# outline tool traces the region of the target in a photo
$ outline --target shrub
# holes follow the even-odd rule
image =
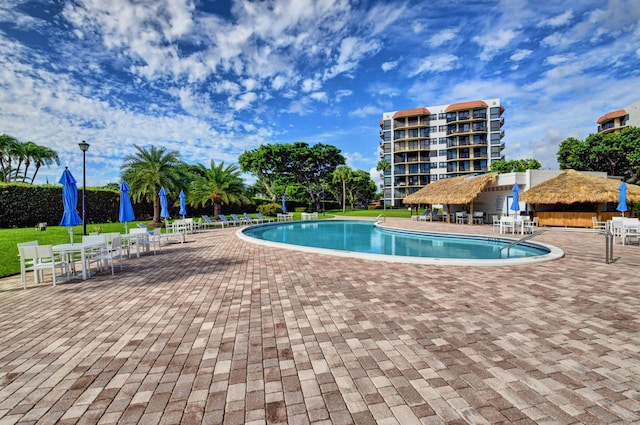
[[[261,205],[256,209],[261,213],[261,214],[271,216],[276,216],[277,214],[282,212],[282,207],[280,204],[276,203],[266,203]]]

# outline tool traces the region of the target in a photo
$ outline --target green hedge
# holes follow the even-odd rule
[[[59,225],[63,214],[62,191],[62,185],[50,185],[10,184],[0,183],[0,228],[14,228],[33,227],[42,222],[46,222],[50,225]],[[86,216],[87,224],[117,222],[119,218],[119,191],[97,188],[86,188]],[[260,199],[253,199],[249,204],[241,205],[222,205],[222,213],[255,212],[258,205],[268,201]],[[153,216],[153,204],[144,201],[138,203],[132,202],[136,220],[151,220]],[[198,217],[204,214],[213,215],[213,204],[202,207],[195,207],[187,206],[188,217]],[[179,206],[171,204],[169,210],[172,218],[179,217]],[[78,212],[82,217],[82,189],[78,189]]]
[[[62,187],[49,185],[7,184],[0,184],[0,227],[6,228],[35,226],[38,222],[46,222],[50,225],[58,225],[62,217],[64,209],[62,201]],[[113,222],[118,220],[119,192],[111,190],[86,188],[86,213],[87,223]],[[78,190],[78,212],[82,216],[82,191]]]

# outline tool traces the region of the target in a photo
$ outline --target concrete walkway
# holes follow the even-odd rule
[[[565,249],[564,259],[543,264],[509,267],[457,267],[375,262],[263,247],[238,240],[233,228],[211,230],[188,237],[188,243],[165,246],[158,254],[125,261],[123,271],[59,285],[42,284],[23,291],[18,276],[0,280],[0,424],[137,424],[353,424],[482,424],[511,423],[588,424],[640,422],[640,247],[615,244],[615,263],[604,264],[604,237],[592,234],[548,233],[535,239]],[[491,227],[418,222],[396,218],[390,225],[432,230],[491,234]]]

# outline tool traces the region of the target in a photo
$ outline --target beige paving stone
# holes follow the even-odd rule
[[[512,267],[484,267],[401,264],[336,257],[254,245],[239,240],[232,227],[189,235],[187,243],[166,245],[158,253],[124,261],[123,272],[98,274],[89,280],[22,288],[17,276],[0,279],[0,423],[118,423],[386,424],[407,423],[546,423],[561,424],[640,423],[640,281],[637,277],[639,246],[614,244],[615,263],[604,263],[604,239],[586,233],[548,232],[533,239],[563,248],[566,257],[554,262]],[[496,235],[490,227],[417,222],[407,219],[388,219],[385,225],[411,229]]]

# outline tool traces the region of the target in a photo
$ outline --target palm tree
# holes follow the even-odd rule
[[[177,193],[181,188],[181,183],[184,178],[184,169],[180,154],[176,151],[167,152],[165,148],[157,148],[153,146],[148,150],[135,144],[136,153],[125,157],[121,169],[123,177],[131,187],[130,194],[133,200],[138,202],[142,199],[148,202],[153,202],[154,214],[152,225],[160,226],[160,201],[158,193],[163,186],[170,193]]]
[[[383,194],[382,193],[383,208],[386,212],[386,203],[384,197],[384,173],[391,168],[391,164],[388,160],[383,158],[384,159],[380,159],[377,165],[376,169],[377,171],[381,171],[381,177],[383,182],[382,186]]]
[[[3,133],[0,137],[0,171],[3,182],[9,182],[11,179],[11,175],[13,171],[12,166],[12,161],[20,143],[18,140],[13,137]]]
[[[245,187],[241,176],[241,172],[238,166],[231,164],[225,167],[224,162],[220,162],[217,166],[212,159],[210,163],[210,168],[206,168],[203,164],[198,164],[199,170],[195,173],[195,177],[191,184],[190,190],[187,196],[189,203],[194,206],[205,206],[210,200],[213,204],[215,217],[219,216],[222,204],[226,204],[248,202],[248,198],[244,195]]]
[[[50,148],[43,146],[39,146],[39,149],[32,159],[35,165],[35,170],[33,175],[31,178],[31,183],[32,185],[39,170],[43,166],[49,166],[54,163],[60,166],[60,160],[58,155],[56,151]],[[30,166],[27,163],[26,167]]]

